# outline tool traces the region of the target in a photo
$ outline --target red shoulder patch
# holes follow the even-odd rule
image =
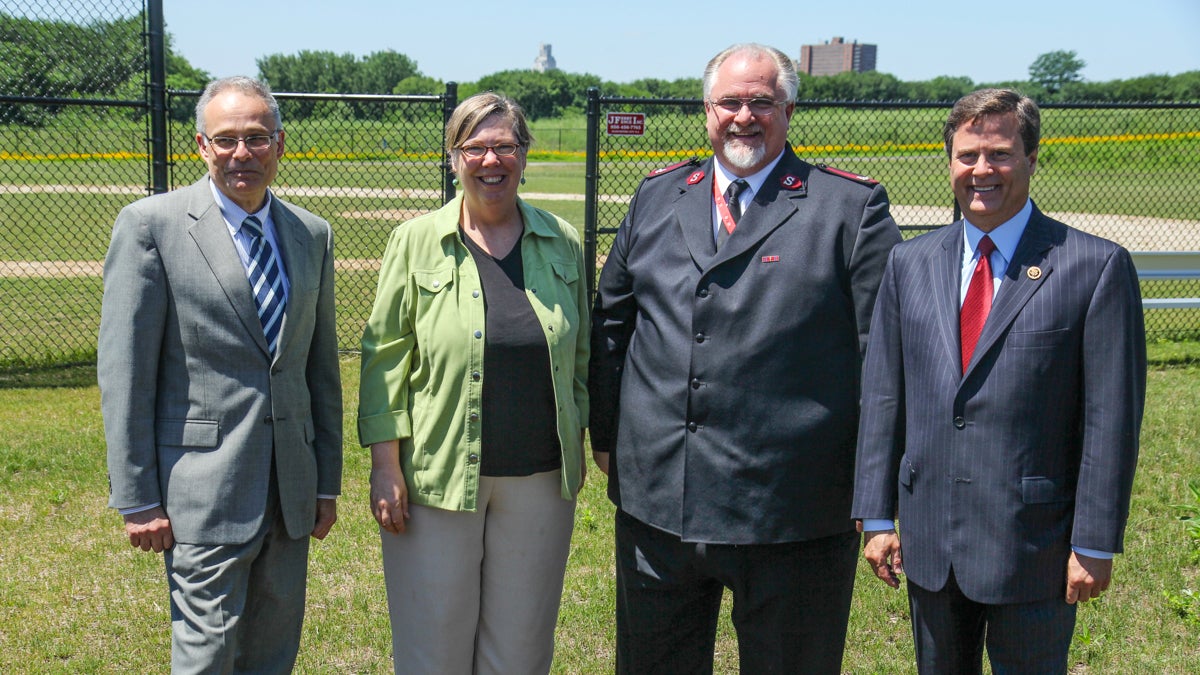
[[[828,174],[834,175],[868,185],[877,185],[878,181],[867,176],[854,173],[835,168],[822,164],[816,164],[817,168]]]
[[[699,160],[695,158],[690,158],[690,159],[670,165],[655,169],[647,174],[647,178],[651,178],[666,174],[682,167],[698,164]]]

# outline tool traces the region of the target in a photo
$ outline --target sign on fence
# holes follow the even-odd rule
[[[644,135],[645,125],[645,113],[624,113],[610,112],[606,114],[607,133],[611,136],[640,136]]]

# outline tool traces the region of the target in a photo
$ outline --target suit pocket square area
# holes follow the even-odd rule
[[[155,426],[157,444],[163,446],[215,448],[219,440],[219,423],[211,420],[168,419],[158,421]]]
[[[1045,477],[1023,477],[1021,486],[1022,502],[1026,504],[1040,504],[1070,501],[1073,497],[1072,491],[1066,484],[1064,480]]]

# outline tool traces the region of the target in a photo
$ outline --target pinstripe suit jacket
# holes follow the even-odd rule
[[[1138,450],[1146,374],[1144,327],[1137,276],[1128,252],[1112,242],[1078,231],[1043,215],[1035,206],[997,295],[966,374],[962,374],[958,323],[963,227],[961,222],[898,245],[892,252],[879,290],[864,367],[864,392],[858,440],[854,516],[861,518],[898,518],[905,570],[909,581],[933,592],[942,588],[952,567],[963,592],[974,601],[995,604],[1042,600],[1064,593],[1066,564],[1071,545],[1120,553]]]
[[[341,392],[334,317],[332,233],[327,221],[274,197],[270,212],[291,286],[276,356],[269,353],[245,272],[205,177],[189,187],[140,200],[120,211],[104,267],[104,291],[98,345],[98,374],[107,445],[111,506],[118,509],[162,502],[178,542],[214,545],[244,543],[257,533],[265,513],[272,465],[287,531],[293,539],[309,534],[314,524],[317,494],[339,494],[342,464]]]

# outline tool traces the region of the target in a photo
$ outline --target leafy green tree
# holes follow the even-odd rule
[[[1083,80],[1080,72],[1086,65],[1084,61],[1078,58],[1075,51],[1058,50],[1041,54],[1029,67],[1030,80],[1044,88],[1049,94],[1055,94],[1068,83],[1077,82]]]
[[[22,96],[71,98],[114,97],[131,77],[141,73],[143,67],[142,18],[140,14],[123,19],[76,24],[63,21],[32,19],[0,14],[0,91]],[[0,109],[0,121],[31,125],[45,124],[59,111],[60,105],[2,105]]]

